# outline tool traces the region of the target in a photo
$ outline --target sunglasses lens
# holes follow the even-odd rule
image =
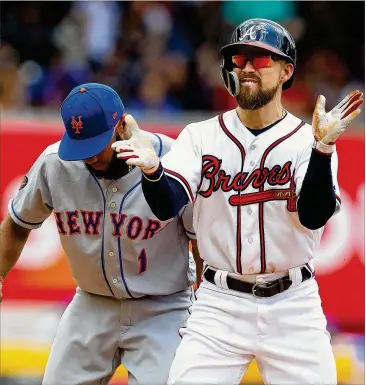
[[[232,61],[235,66],[239,68],[244,68],[246,64],[247,60],[249,60],[252,64],[253,68],[257,70],[258,69],[263,68],[270,67],[273,65],[273,61],[271,57],[269,56],[257,57],[251,58],[253,59],[248,59],[248,57],[243,55],[236,55],[232,57]]]
[[[270,67],[272,66],[273,62],[270,56],[265,56],[263,57],[257,57],[253,59],[253,67],[256,69]]]
[[[240,68],[244,68],[247,60],[247,57],[243,55],[236,55],[232,57],[232,61],[235,66]]]

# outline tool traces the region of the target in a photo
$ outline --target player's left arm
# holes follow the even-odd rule
[[[113,143],[112,147],[117,153],[118,158],[125,159],[127,164],[139,166],[144,175],[147,174],[155,180],[148,181],[148,179],[142,177],[142,190],[147,201],[154,214],[161,220],[167,220],[176,216],[179,212],[188,203],[189,199],[183,185],[177,181],[166,176],[160,161],[161,157],[170,151],[174,140],[166,135],[160,134],[154,134],[140,129],[135,119],[131,115],[126,114],[121,124],[123,128],[120,133],[121,140]],[[161,145],[158,151],[156,140],[158,137]],[[163,206],[160,202],[164,202]]]
[[[319,153],[314,149],[312,144],[304,153],[295,171],[295,178],[298,197],[297,207],[300,223],[307,228],[313,230],[323,227],[332,216],[339,211],[341,202],[339,188],[337,179],[338,161],[337,153],[335,148],[331,156],[326,156]]]
[[[312,230],[318,229],[324,226],[331,217],[337,210],[337,192],[339,194],[339,189],[337,179],[338,160],[335,146],[335,142],[344,131],[347,126],[358,116],[361,111],[358,107],[363,103],[362,94],[358,91],[354,91],[348,95],[335,107],[328,113],[325,112],[325,100],[324,96],[319,96],[314,112],[312,125],[315,141],[315,145],[311,150],[310,157],[306,172],[302,182],[297,205],[299,220],[303,226]]]
[[[185,127],[174,142],[169,152],[160,160],[150,142],[146,140],[146,136],[126,141],[116,142],[112,146],[118,154],[117,157],[126,160],[126,163],[140,167],[142,174],[142,189],[146,200],[154,214],[161,220],[167,220],[176,216],[179,212],[189,201],[194,203],[194,198],[201,179],[202,160],[201,153],[201,139],[192,124]]]

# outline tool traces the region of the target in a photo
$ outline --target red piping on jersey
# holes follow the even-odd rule
[[[236,259],[236,263],[237,271],[240,275],[242,273],[241,258],[241,250],[242,246],[241,237],[241,208],[239,205],[237,208],[237,227],[236,242],[237,246]],[[241,165],[241,171],[243,174],[245,155],[245,150],[243,146],[236,137],[232,135],[225,125],[222,114],[220,114],[218,118],[221,127],[224,133],[236,144],[240,151],[242,160]],[[239,189],[239,200],[241,192]]]
[[[287,210],[291,212],[296,212],[297,210],[297,200],[296,191],[295,174],[293,174],[291,180],[290,185],[290,189],[292,192],[292,194],[288,200],[287,205]]]
[[[185,187],[188,192],[191,199],[192,203],[194,203],[194,196],[192,192],[191,188],[189,184],[183,176],[176,172],[168,169],[164,168],[164,170],[169,176],[169,174],[179,179],[179,180]]]
[[[239,206],[252,204],[276,200],[287,200],[292,198],[294,194],[292,188],[286,189],[278,189],[268,190],[264,191],[245,194],[241,196],[237,195],[234,195],[229,198],[229,203],[234,206]]]
[[[261,273],[265,273],[266,269],[265,248],[264,220],[263,215],[264,202],[259,202],[259,226],[260,240],[260,244],[261,256],[260,254],[261,262]],[[262,157],[259,169],[263,170],[266,159],[269,153],[272,149],[297,132],[305,123],[301,122],[295,129],[288,134],[280,138],[274,142],[267,148]],[[264,185],[260,185],[259,192],[263,192],[264,188]]]

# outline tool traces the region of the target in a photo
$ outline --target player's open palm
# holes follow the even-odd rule
[[[363,94],[357,90],[350,93],[336,106],[330,112],[325,112],[325,104],[326,100],[324,96],[320,95],[317,100],[313,115],[312,124],[314,136],[316,140],[328,145],[333,144],[344,131],[347,126],[359,115],[361,111],[360,106],[363,102]]]

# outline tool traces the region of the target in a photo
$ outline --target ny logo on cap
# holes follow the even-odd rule
[[[72,122],[71,120],[72,129],[75,130],[75,134],[80,134],[80,129],[84,128],[83,127],[83,123],[81,119],[83,117],[81,116],[77,116],[78,120],[77,121],[73,115],[72,117]]]

